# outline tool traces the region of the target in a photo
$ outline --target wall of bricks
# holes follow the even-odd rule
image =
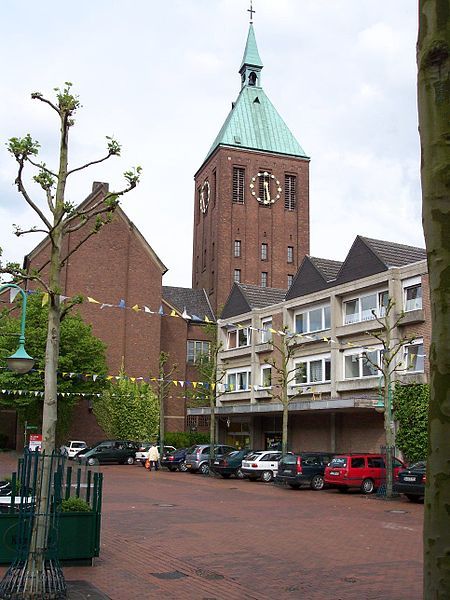
[[[219,148],[195,176],[195,205],[192,286],[196,288],[205,288],[209,294],[210,301],[215,311],[224,305],[233,283],[234,269],[241,269],[241,282],[261,285],[261,272],[268,272],[268,287],[287,289],[288,274],[294,276],[304,255],[309,253],[309,160],[228,148]],[[280,182],[283,189],[280,199],[269,207],[260,205],[250,191],[250,179],[262,171],[271,172]],[[297,203],[295,211],[287,211],[284,207],[284,174],[297,175]],[[244,204],[232,203],[232,189],[233,167],[245,168]],[[205,215],[199,210],[198,191],[206,179],[211,183],[216,180],[216,190],[212,189],[210,205]],[[234,258],[234,240],[241,240],[241,258]],[[262,243],[268,243],[268,261],[262,261],[260,255]],[[294,246],[294,263],[288,264],[287,259],[287,246]]]

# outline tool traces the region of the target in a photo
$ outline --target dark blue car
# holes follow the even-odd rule
[[[169,471],[176,471],[176,470],[184,472],[187,471],[185,461],[188,448],[182,448],[174,451],[168,454],[163,455],[160,461],[161,467],[167,467]]]

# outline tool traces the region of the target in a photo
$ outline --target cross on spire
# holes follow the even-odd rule
[[[253,13],[257,12],[252,8],[252,0],[250,0],[250,8],[246,11],[250,13],[250,24],[254,23],[253,22]]]

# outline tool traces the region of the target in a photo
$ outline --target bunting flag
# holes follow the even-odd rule
[[[44,293],[42,297],[42,301],[41,306],[43,307],[47,305],[49,301],[49,295],[48,293]]]
[[[44,397],[45,393],[44,391],[29,390],[7,389],[0,389],[0,393],[4,395],[32,396],[35,397]],[[57,395],[63,397],[77,396],[78,397],[101,397],[101,393],[74,392],[57,392]]]
[[[13,302],[20,291],[18,288],[9,288],[10,292],[9,296],[10,296],[9,302],[11,303]]]

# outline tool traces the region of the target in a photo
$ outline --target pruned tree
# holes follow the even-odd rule
[[[209,466],[213,464],[215,456],[215,448],[214,446],[217,442],[216,417],[216,402],[226,391],[223,385],[226,371],[222,366],[218,364],[218,356],[222,349],[222,344],[217,337],[217,326],[213,324],[206,325],[206,330],[209,340],[209,351],[199,355],[195,363],[200,382],[194,390],[188,393],[189,404],[192,406],[208,406],[210,411],[210,429],[209,433],[210,443]],[[211,468],[209,473],[212,474]]]
[[[170,358],[169,353],[161,351],[159,356],[158,367],[158,377],[156,383],[156,392],[159,404],[159,438],[160,454],[162,458],[165,442],[165,406],[172,383],[172,376],[179,366],[175,364],[168,368],[167,364]]]
[[[377,360],[373,353],[366,350],[363,354],[365,361],[372,366],[374,375],[379,374],[381,381],[381,386],[383,401],[381,409],[384,413],[384,425],[386,444],[386,498],[391,499],[393,495],[393,454],[395,446],[395,433],[392,406],[392,378],[395,372],[406,372],[408,368],[404,361],[399,359],[399,354],[406,344],[410,344],[419,336],[415,335],[398,338],[395,335],[405,316],[403,310],[396,314],[394,301],[388,297],[384,311],[384,315],[380,316],[372,309],[372,315],[381,327],[377,331],[365,332],[369,336],[375,338],[381,346],[380,360]]]
[[[69,133],[75,122],[73,117],[80,106],[79,98],[71,92],[72,83],[66,82],[62,89],[55,88],[56,101],[51,100],[36,92],[31,95],[33,99],[49,107],[57,115],[60,130],[58,164],[56,168],[51,168],[38,159],[40,144],[28,134],[21,138],[12,137],[6,147],[17,163],[16,187],[25,202],[37,215],[41,224],[24,230],[17,226],[15,233],[19,236],[37,232],[46,234],[50,242],[50,250],[47,263],[38,270],[27,272],[19,268],[17,264],[0,265],[0,274],[10,274],[16,280],[35,280],[48,296],[48,323],[46,345],[45,378],[45,392],[42,421],[42,451],[48,456],[55,448],[55,437],[57,418],[57,370],[60,346],[60,335],[61,319],[73,305],[80,302],[80,298],[70,299],[63,307],[60,299],[61,291],[60,276],[63,265],[74,252],[111,220],[122,196],[135,188],[139,180],[141,167],[124,172],[125,184],[121,190],[108,193],[99,200],[81,208],[66,200],[66,187],[69,177],[120,154],[120,144],[111,137],[107,137],[107,148],[105,156],[70,169],[68,159]],[[24,567],[22,576],[17,579],[23,582],[22,597],[37,597],[44,592],[46,581],[45,558],[50,520],[46,518],[44,507],[48,506],[50,469],[44,465],[36,511],[28,563]],[[35,169],[34,181],[40,187],[44,197],[44,202],[33,198],[25,183],[25,170],[29,167]],[[78,242],[66,252],[62,249],[65,235],[78,231],[82,234]]]
[[[419,30],[417,46],[419,126],[421,149],[422,217],[427,251],[432,321],[432,335],[430,357],[430,389],[428,467],[425,501],[424,542],[424,599],[429,600],[450,598],[450,529],[448,525],[450,489],[450,402],[449,398],[450,380],[450,305],[450,151],[450,0],[419,0]]]
[[[297,344],[301,337],[300,334],[289,333],[287,326],[284,326],[275,341],[273,337],[270,343],[274,351],[271,357],[263,361],[272,367],[275,372],[275,377],[272,382],[272,398],[279,401],[282,406],[282,454],[288,453],[288,436],[289,406],[293,400],[299,397],[305,390],[305,388],[293,388],[300,374],[299,369],[293,362],[293,359],[297,350]],[[288,392],[291,387],[291,394]]]

